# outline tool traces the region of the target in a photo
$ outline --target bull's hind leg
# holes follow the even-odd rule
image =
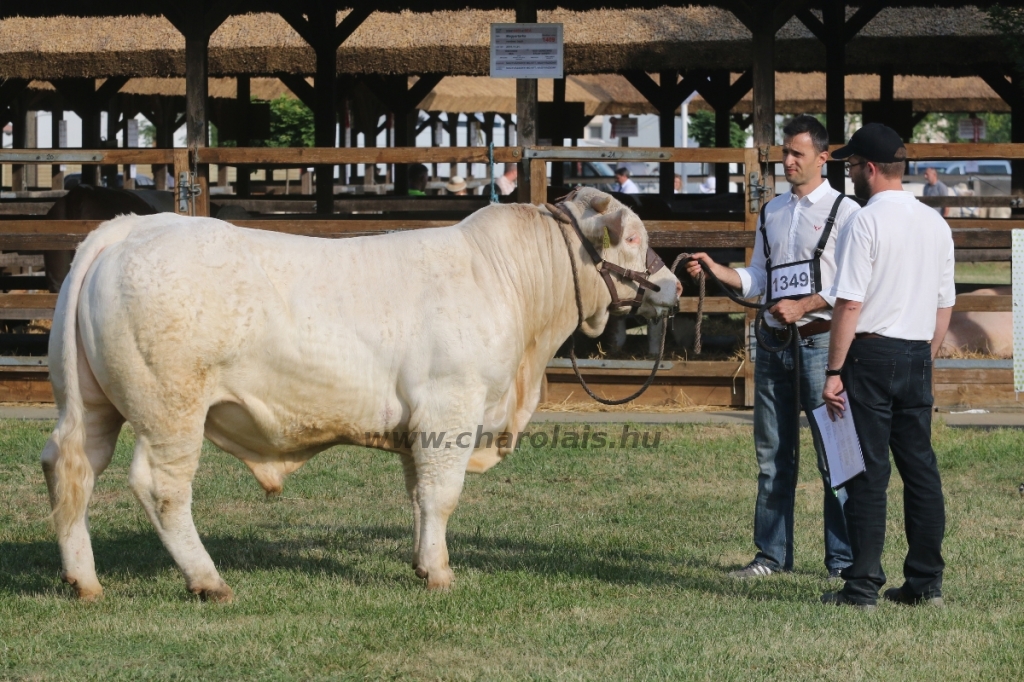
[[[129,476],[130,485],[156,529],[158,535],[185,577],[188,590],[206,600],[228,602],[234,597],[231,589],[221,578],[199,537],[191,515],[192,481],[198,465],[203,436],[202,422],[180,433],[168,434],[139,433]]]
[[[73,586],[81,599],[92,600],[100,598],[103,591],[96,575],[94,558],[88,528],[87,516],[83,516],[68,528],[58,528],[57,533],[63,568],[61,576],[63,580]],[[89,503],[95,481],[110,463],[124,419],[113,406],[108,403],[100,405],[86,404],[83,417],[84,425],[84,450],[93,472],[92,481],[87,481],[84,487],[85,503]],[[60,453],[54,436],[50,436],[41,456],[41,462],[52,508],[55,504],[56,476],[55,469]]]

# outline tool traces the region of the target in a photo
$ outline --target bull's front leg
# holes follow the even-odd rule
[[[412,568],[418,572],[419,564],[418,565],[421,527],[421,516],[417,488],[418,479],[415,461],[411,453],[401,453],[401,458],[406,488],[412,505],[413,519],[413,536],[414,542],[412,556]]]
[[[457,439],[460,434],[472,433],[472,429],[468,427],[458,431],[446,431],[444,442],[425,448],[422,443],[418,443],[412,448],[417,478],[415,499],[419,509],[419,532],[416,549],[416,575],[426,579],[428,589],[445,589],[451,586],[454,575],[450,567],[446,541],[447,522],[457,505],[464,481],[466,467],[472,452],[472,438]],[[435,436],[443,432],[432,432]]]

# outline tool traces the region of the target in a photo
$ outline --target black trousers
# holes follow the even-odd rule
[[[881,563],[886,524],[887,489],[891,473],[889,449],[904,483],[904,509],[908,551],[904,564],[905,592],[926,597],[940,596],[944,565],[941,548],[945,527],[944,499],[935,455],[931,445],[931,416],[933,400],[931,393],[932,362],[929,342],[881,338],[862,338],[853,341],[842,374],[864,457],[866,471],[845,484],[848,499],[844,508],[853,555],[853,564],[841,572],[846,583],[843,592],[851,601],[874,604],[886,579]]]

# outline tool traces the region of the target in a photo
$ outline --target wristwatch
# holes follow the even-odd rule
[[[840,376],[841,374],[842,368],[838,369],[829,369],[827,367],[825,373],[827,377],[836,376]]]

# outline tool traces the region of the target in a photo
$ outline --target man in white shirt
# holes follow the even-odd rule
[[[783,166],[792,189],[769,202],[764,211],[764,229],[757,232],[751,263],[748,268],[733,269],[714,262],[704,253],[695,254],[686,271],[696,278],[703,261],[724,284],[740,290],[743,298],[759,295],[778,300],[765,318],[769,325],[783,335],[785,325],[795,322],[799,327],[801,372],[800,383],[801,406],[810,421],[819,470],[824,482],[823,495],[826,569],[833,580],[852,560],[842,507],[846,494],[833,495],[820,435],[810,412],[821,405],[820,392],[824,379],[833,298],[828,294],[835,271],[834,246],[846,223],[859,207],[854,201],[843,197],[822,178],[822,168],[829,157],[827,131],[813,116],[799,116],[784,127]],[[776,354],[758,349],[755,367],[754,439],[759,472],[754,524],[755,557],[748,565],[729,574],[737,578],[763,577],[792,569],[796,431],[794,358],[791,345]],[[797,298],[786,298],[778,274],[773,278],[775,295],[770,297],[765,235],[774,274],[779,266],[812,260],[820,245],[820,291],[812,287]],[[833,224],[827,224],[835,211]]]
[[[626,167],[621,167],[616,170],[616,180],[615,191],[627,194],[639,194],[641,189],[630,178],[630,172]]]
[[[837,273],[831,293],[836,297],[827,378],[823,395],[832,419],[845,417],[847,407],[852,415],[864,457],[865,471],[845,484],[848,498],[845,509],[854,562],[841,574],[846,583],[841,591],[824,593],[821,602],[873,608],[886,577],[880,563],[885,536],[887,487],[890,475],[889,449],[903,480],[905,522],[908,550],[904,564],[904,586],[885,590],[884,599],[905,605],[942,605],[941,589],[944,566],[941,551],[945,520],[941,481],[931,441],[931,366],[947,329],[955,299],[954,274],[954,247],[949,226],[937,212],[918,201],[901,187],[907,150],[896,132],[881,124],[867,124],[853,135],[848,145],[836,151],[834,157],[846,160],[857,196],[870,199],[842,233],[837,246]]]

